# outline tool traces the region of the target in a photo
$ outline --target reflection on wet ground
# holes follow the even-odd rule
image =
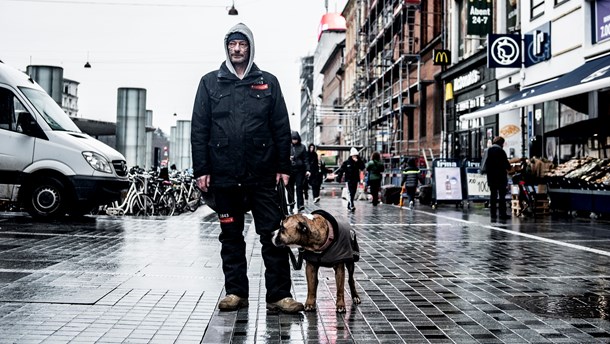
[[[363,304],[354,306],[346,290],[347,313],[335,313],[335,283],[333,269],[320,269],[317,311],[292,315],[272,313],[265,309],[264,269],[260,255],[260,244],[252,226],[245,232],[249,259],[250,307],[234,312],[218,312],[215,305],[224,292],[218,241],[219,225],[214,214],[204,207],[195,213],[165,218],[90,217],[50,223],[34,222],[27,216],[13,213],[0,215],[0,343],[71,342],[150,343],[519,343],[610,343],[610,223],[604,220],[564,217],[515,218],[499,223],[491,223],[482,207],[459,209],[449,205],[434,209],[420,205],[414,211],[389,205],[372,206],[364,201],[358,202],[355,214],[347,213],[345,201],[335,198],[323,198],[319,204],[305,204],[308,212],[320,207],[350,221],[357,233],[361,252],[355,277]],[[303,270],[293,271],[294,298],[304,302],[307,288]]]

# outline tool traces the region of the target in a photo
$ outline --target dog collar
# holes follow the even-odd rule
[[[333,227],[329,221],[325,219],[325,220],[327,223],[329,230],[329,234],[326,241],[319,249],[320,250],[315,251],[316,253],[320,253],[326,250],[334,241],[335,235],[335,231]]]

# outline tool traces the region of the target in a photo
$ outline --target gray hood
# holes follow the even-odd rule
[[[242,23],[238,23],[229,30],[225,36],[224,40],[224,44],[226,57],[226,65],[231,73],[237,76],[237,74],[231,62],[228,47],[228,38],[231,33],[238,32],[244,34],[248,38],[249,44],[249,55],[248,64],[244,74],[244,78],[248,74],[254,62],[254,58],[255,48],[254,42],[253,35],[251,31],[246,25]]]

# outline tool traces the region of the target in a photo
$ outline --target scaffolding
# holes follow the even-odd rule
[[[419,47],[415,28],[419,25],[416,17],[420,8],[402,1],[392,0],[382,0],[380,1],[363,1],[366,19],[362,21],[362,26],[359,31],[362,48],[359,52],[357,84],[356,92],[359,92],[359,98],[365,100],[365,116],[364,125],[368,134],[365,144],[371,151],[380,151],[384,157],[400,156],[409,152],[409,137],[403,132],[405,115],[418,106],[412,93],[418,91],[421,77],[421,59],[418,51]]]

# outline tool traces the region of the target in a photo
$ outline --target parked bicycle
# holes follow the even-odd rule
[[[193,212],[198,209],[201,203],[201,193],[196,184],[196,181],[190,173],[186,172],[176,175],[176,178],[170,178],[172,181],[174,186],[176,202],[176,212],[181,213],[187,210]]]
[[[150,216],[154,214],[154,202],[146,193],[147,183],[151,175],[143,174],[136,166],[129,171],[128,177],[130,181],[130,186],[123,200],[120,204],[116,201],[104,210],[109,215],[121,215]]]

